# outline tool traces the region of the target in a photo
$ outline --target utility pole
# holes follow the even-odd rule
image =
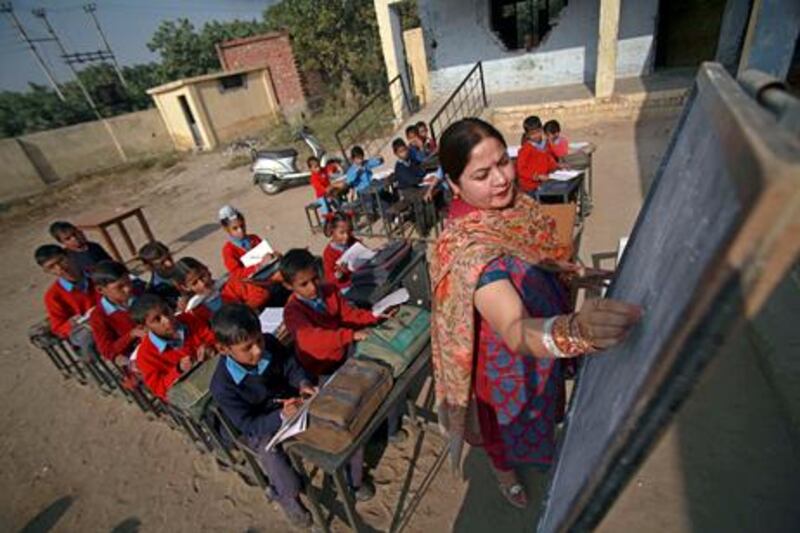
[[[83,9],[92,19],[99,35],[106,49],[107,54],[109,55],[115,70],[120,81],[125,88],[127,88],[127,84],[114,54],[95,14],[97,7],[95,3],[84,4]]]
[[[0,12],[7,14],[12,26],[16,29],[20,36],[25,42],[31,51],[55,92],[61,101],[64,102],[65,98],[48,66],[40,55],[34,43],[38,41],[49,41],[53,39],[33,39],[29,38],[23,27],[13,11],[12,3],[8,2],[3,2],[0,6]]]
[[[68,53],[55,31],[47,19],[45,10],[42,8],[32,9],[33,15],[42,20],[45,25],[47,30],[60,49],[64,61],[71,70],[82,93],[88,104],[99,120],[101,121],[108,132],[123,162],[127,162],[128,158],[124,150],[118,140],[109,122],[103,117],[87,89],[79,77],[78,72],[73,65],[74,61],[70,59],[74,56]]]

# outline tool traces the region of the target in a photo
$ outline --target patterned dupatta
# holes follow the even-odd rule
[[[487,265],[496,258],[511,254],[531,264],[546,265],[553,270],[571,270],[566,262],[570,254],[569,248],[557,244],[555,238],[555,220],[541,212],[538,203],[526,195],[518,193],[512,205],[500,210],[485,210],[470,208],[460,200],[453,207],[448,225],[429,251],[433,294],[431,336],[436,396],[440,423],[450,435],[450,452],[455,468],[459,465],[464,438],[475,443],[480,441],[472,387],[476,356],[476,316],[473,300],[480,276]]]

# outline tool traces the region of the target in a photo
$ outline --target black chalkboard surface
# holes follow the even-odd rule
[[[540,532],[589,530],[597,524],[682,399],[686,397],[705,363],[717,352],[722,340],[767,294],[798,255],[797,229],[800,206],[800,144],[786,132],[717,64],[702,65],[690,98],[637,221],[608,296],[642,305],[646,311],[642,321],[622,345],[588,359],[580,372],[538,527]]]

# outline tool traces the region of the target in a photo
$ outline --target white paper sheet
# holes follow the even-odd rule
[[[266,451],[271,451],[276,445],[293,436],[303,432],[307,429],[308,417],[308,408],[309,400],[306,400],[296,415],[285,422],[283,424],[268,443],[264,446]]]
[[[520,145],[510,145],[508,146],[507,147],[507,154],[509,158],[516,158],[520,149]]]
[[[583,141],[579,141],[577,142],[570,142],[568,146],[569,146],[569,151],[571,152],[581,150],[588,147],[590,143],[588,142]]]
[[[346,266],[349,271],[353,272],[373,258],[374,258],[377,252],[365,246],[361,242],[357,242],[346,250],[337,262],[337,264]]]
[[[408,301],[410,296],[406,288],[401,288],[391,293],[374,304],[372,308],[372,312],[374,316],[378,316],[384,313],[388,309],[404,303]]]
[[[264,240],[241,257],[242,264],[246,267],[248,267],[259,264],[266,256],[274,253],[273,249],[268,241],[265,238]]]
[[[259,317],[261,325],[261,329],[262,333],[268,333],[274,335],[283,322],[284,308],[276,307],[267,307],[262,312]]]
[[[387,178],[393,174],[393,170],[391,169],[381,169],[383,170],[379,170],[373,171],[372,178],[372,180],[382,180]]]
[[[582,171],[576,170],[556,170],[549,175],[549,179],[559,181],[568,181],[582,174]]]

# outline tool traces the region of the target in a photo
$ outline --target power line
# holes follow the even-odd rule
[[[66,100],[57,83],[54,76],[45,62],[35,45],[33,40],[29,38],[25,30],[13,11],[12,3],[8,2],[3,2],[0,6],[0,12],[5,13],[10,21],[12,26],[16,29],[20,36],[25,42],[41,68],[59,98],[63,102]],[[36,42],[40,42],[42,39],[36,39]]]
[[[84,11],[92,18],[98,33],[102,41],[105,46],[107,55],[110,59],[123,87],[127,88],[127,84],[115,56],[95,14],[97,7],[95,3],[90,3],[83,6]]]
[[[65,63],[70,69],[74,76],[77,84],[90,107],[98,119],[102,122],[113,142],[123,162],[127,162],[127,155],[118,140],[110,124],[100,112],[74,66],[74,63],[77,63],[76,54],[72,54],[67,51],[62,42],[47,18],[45,10],[42,8],[31,10],[34,16],[41,19],[47,30],[61,51],[61,56]]]

